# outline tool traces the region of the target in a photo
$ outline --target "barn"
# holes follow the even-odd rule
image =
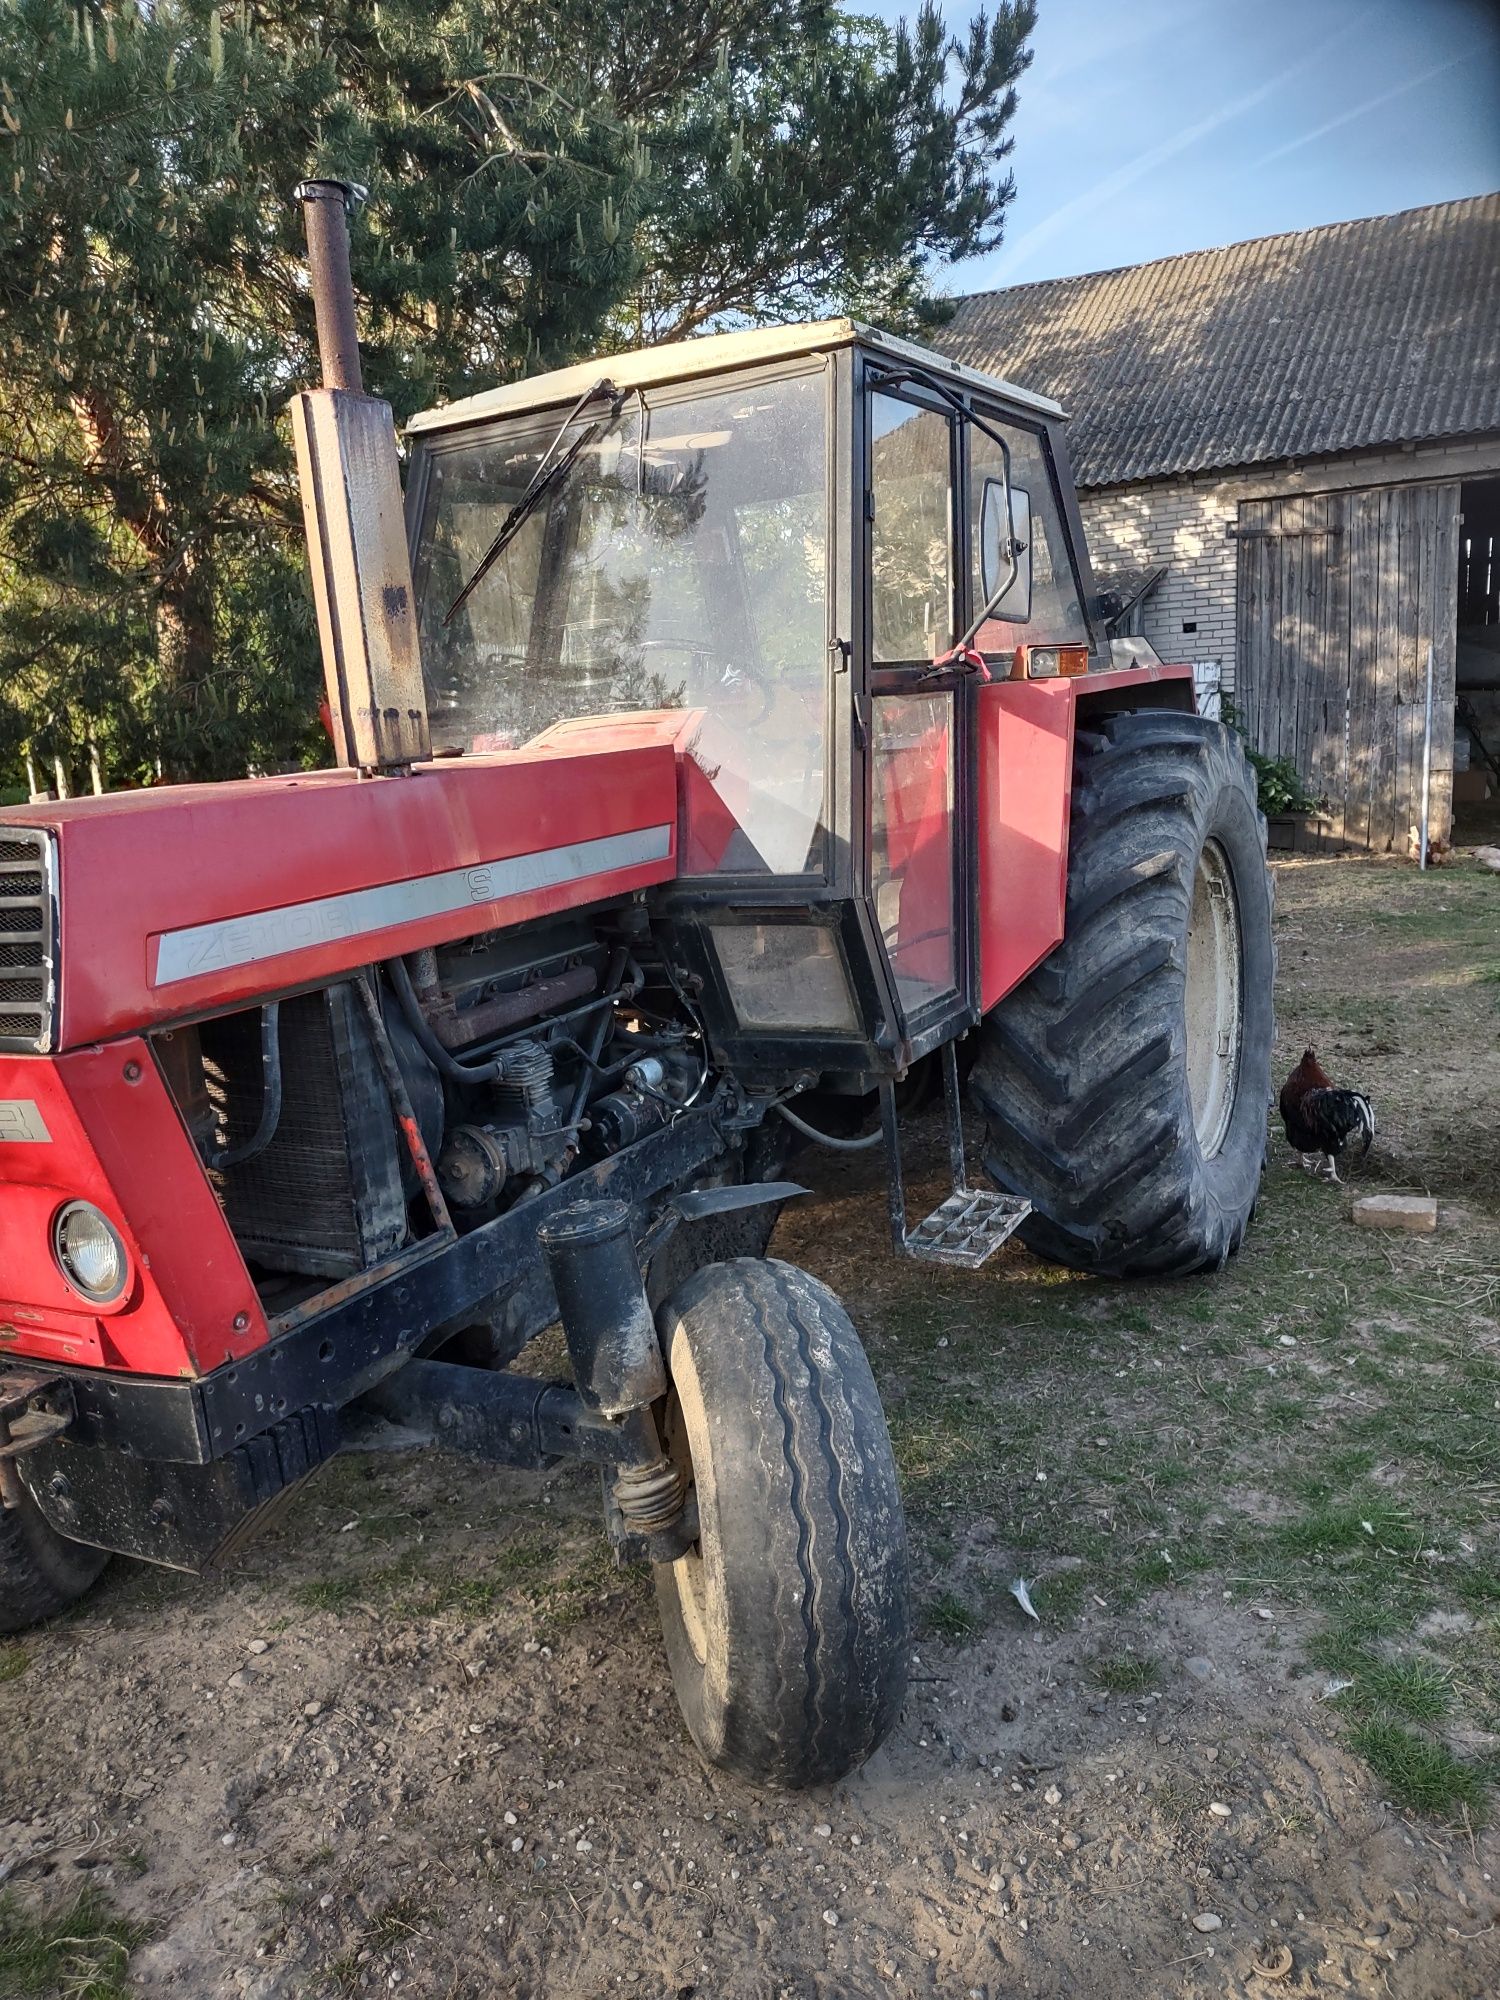
[[[1500,795],[1500,193],[1190,253],[1127,268],[997,290],[964,299],[940,341],[955,357],[1057,397],[1072,414],[1068,437],[1095,572],[1127,583],[1115,606],[1135,600],[1135,625],[1166,659],[1190,658],[1221,685],[1253,747],[1293,765],[1320,809],[1314,836],[1327,844],[1410,853],[1420,817],[1429,649],[1433,684],[1429,834],[1447,838],[1452,801]]]

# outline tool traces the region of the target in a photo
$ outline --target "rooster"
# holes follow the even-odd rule
[[[1338,1183],[1337,1160],[1349,1140],[1362,1136],[1361,1159],[1368,1153],[1375,1136],[1375,1117],[1369,1098],[1359,1091],[1335,1087],[1318,1062],[1314,1048],[1308,1047],[1280,1091],[1279,1107],[1288,1142],[1298,1154],[1305,1171],[1325,1173]]]

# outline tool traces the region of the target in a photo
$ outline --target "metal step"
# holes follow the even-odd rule
[[[1006,1241],[1031,1210],[1030,1202],[1017,1196],[960,1186],[905,1238],[904,1251],[915,1259],[970,1269],[978,1269]]]

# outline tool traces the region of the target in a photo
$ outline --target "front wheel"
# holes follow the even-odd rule
[[[57,1614],[84,1594],[101,1573],[108,1560],[107,1552],[63,1538],[50,1526],[29,1493],[23,1487],[16,1507],[0,1507],[0,1634],[14,1633]]]
[[[736,1259],[697,1271],[664,1306],[659,1321],[672,1384],[666,1415],[667,1446],[694,1483],[701,1535],[691,1552],[656,1571],[657,1598],[676,1692],[691,1735],[706,1760],[755,1782],[797,1787],[833,1782],[861,1763],[890,1730],[904,1698],[907,1657],[907,1555],[904,1519],[886,1424],[867,1358],[847,1313],[827,1286],[779,1259]]]
[[[1264,1157],[1273,1021],[1271,894],[1254,776],[1236,737],[1222,725],[1193,715],[1155,712],[1115,716],[1078,736],[1074,773],[1064,940],[1048,960],[986,1017],[970,1086],[988,1126],[984,1164],[1000,1186],[1032,1201],[1022,1240],[1053,1261],[1111,1276],[1168,1275],[1218,1267],[1239,1247],[1255,1201]]]

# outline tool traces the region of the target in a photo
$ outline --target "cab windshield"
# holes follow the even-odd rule
[[[584,410],[558,445],[561,452],[585,434],[577,454],[450,620],[444,619],[557,437],[559,414],[520,418],[432,445],[415,566],[434,749],[439,752],[515,749],[564,719],[666,709],[689,710],[691,759],[717,810],[693,815],[697,852],[683,857],[688,872],[804,873],[824,867],[827,617],[826,372],[818,370],[685,394],[680,387]]]

